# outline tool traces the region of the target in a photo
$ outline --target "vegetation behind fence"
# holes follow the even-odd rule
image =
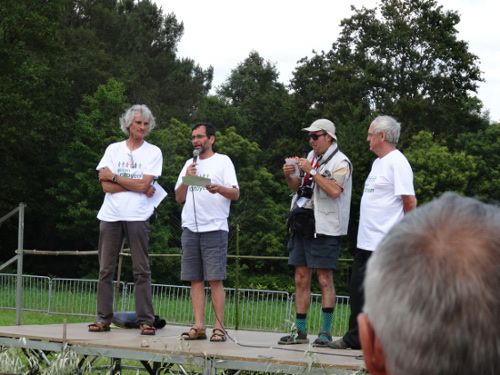
[[[268,331],[289,331],[295,319],[294,295],[284,291],[226,288],[225,322],[226,328]],[[39,312],[56,315],[67,315],[88,316],[92,321],[96,313],[96,302],[97,280],[83,279],[49,278],[50,277],[23,275],[23,311]],[[189,286],[153,284],[153,298],[155,313],[165,319],[171,324],[192,325],[193,317]],[[0,309],[16,309],[16,275],[0,273]],[[135,311],[134,283],[118,283],[116,288],[115,311]],[[333,336],[340,336],[346,331],[349,313],[348,297],[338,295],[332,330]],[[312,333],[319,332],[321,313],[321,295],[312,294],[308,323],[308,331]],[[212,325],[215,319],[212,308],[207,308],[205,317],[207,324]],[[207,306],[210,306],[209,290],[207,287]]]

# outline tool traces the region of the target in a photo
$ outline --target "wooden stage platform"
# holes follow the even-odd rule
[[[284,333],[232,330],[228,331],[233,341],[229,338],[225,343],[213,343],[208,340],[186,341],[180,339],[180,333],[185,331],[190,327],[169,325],[157,331],[157,336],[141,336],[137,329],[123,329],[113,327],[110,332],[100,333],[89,333],[85,323],[77,324],[0,326],[0,345],[44,351],[60,351],[65,343],[84,358],[88,356],[97,356],[138,361],[144,365],[145,371],[152,373],[161,373],[152,371],[159,363],[184,366],[193,366],[200,369],[203,374],[216,374],[218,370],[228,373],[233,373],[238,370],[295,374],[350,374],[365,367],[360,350],[335,350],[327,348],[315,348],[308,344],[296,345],[278,345],[277,341]],[[312,343],[316,335],[308,335]],[[211,333],[211,329],[207,329],[207,334]]]

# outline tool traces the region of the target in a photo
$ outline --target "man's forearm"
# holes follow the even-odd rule
[[[175,197],[176,201],[180,204],[182,204],[185,202],[187,193],[188,185],[184,185],[182,182],[181,184],[175,191]]]
[[[140,179],[133,179],[117,175],[115,177],[115,182],[120,185],[127,190],[132,191],[144,193],[147,191],[153,181],[153,176],[145,176]]]
[[[109,181],[101,181],[101,184],[103,192],[108,193],[115,193],[127,191],[124,187],[116,183]]]
[[[415,196],[413,195],[403,195],[402,197],[403,205],[403,209],[405,213],[407,213],[416,208],[417,204],[417,200]]]

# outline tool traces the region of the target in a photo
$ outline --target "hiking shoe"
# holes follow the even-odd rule
[[[298,331],[300,332],[295,332],[287,336],[281,337],[279,341],[278,340],[278,344],[284,345],[301,344],[305,344],[309,343],[309,341],[307,337],[307,333]]]
[[[332,341],[332,336],[327,332],[320,332],[315,340],[312,345],[314,347],[329,347],[329,345]]]
[[[330,348],[335,349],[346,349],[350,348],[345,341],[341,338],[339,339],[334,341],[330,341],[327,346]]]

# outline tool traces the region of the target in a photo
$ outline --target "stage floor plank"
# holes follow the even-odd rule
[[[71,346],[77,353],[84,355],[98,355],[106,357],[181,364],[190,363],[214,368],[289,373],[348,374],[364,368],[361,350],[337,350],[326,348],[316,348],[307,344],[295,345],[278,345],[277,341],[285,333],[276,333],[255,331],[229,330],[229,334],[235,341],[229,339],[223,343],[214,343],[207,340],[183,341],[179,335],[190,327],[169,325],[157,331],[156,336],[141,336],[138,329],[124,329],[113,327],[110,332],[98,333],[88,332],[87,323],[67,324],[64,338],[64,324],[39,325],[0,326],[0,344],[7,346],[25,347],[43,350],[60,350],[64,342]],[[312,343],[316,335],[308,335]],[[211,334],[211,329],[207,328],[207,336]]]

